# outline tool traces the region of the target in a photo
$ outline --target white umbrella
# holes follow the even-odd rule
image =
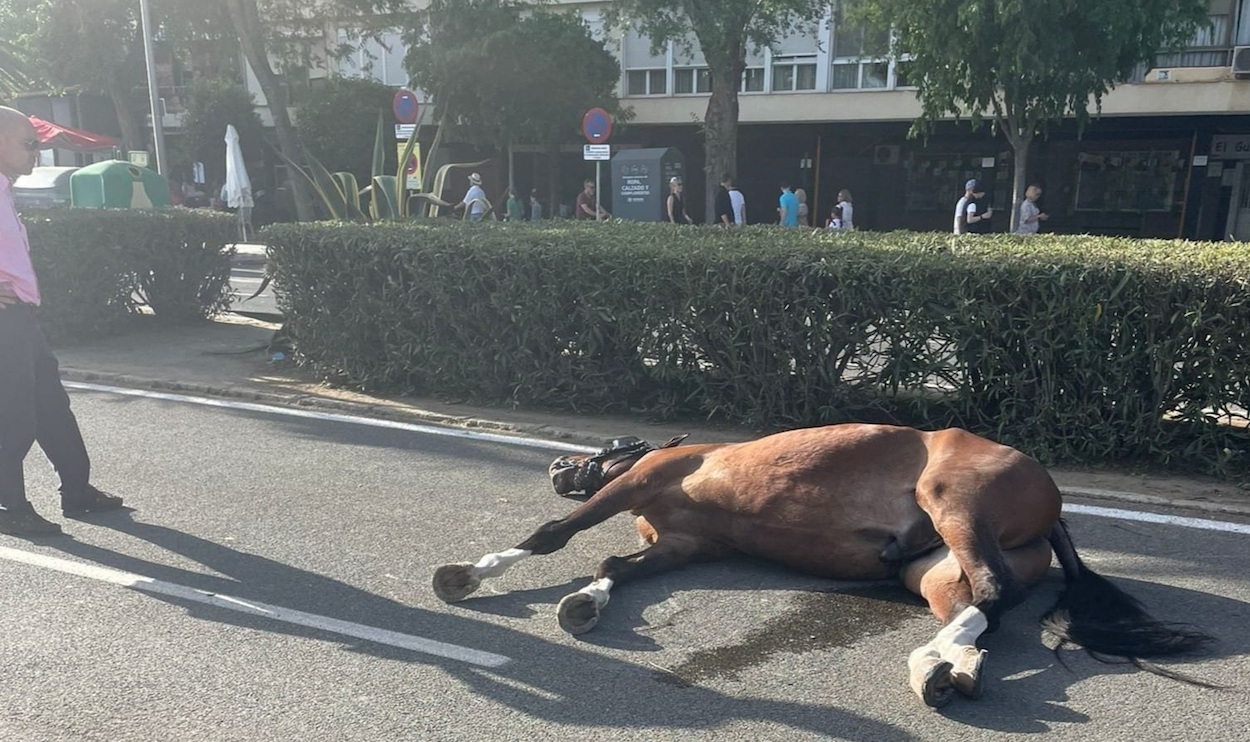
[[[240,241],[247,242],[251,211],[254,204],[252,189],[243,156],[238,133],[233,125],[227,125],[225,137],[226,149],[226,174],[224,188],[226,206],[238,209]]]

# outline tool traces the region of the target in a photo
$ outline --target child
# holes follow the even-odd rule
[[[826,225],[827,229],[838,230],[843,229],[843,211],[841,207],[835,205],[832,210]]]

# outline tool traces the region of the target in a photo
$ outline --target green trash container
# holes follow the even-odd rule
[[[73,207],[88,208],[149,208],[169,206],[169,188],[167,179],[154,171],[122,160],[107,160],[83,167],[73,173],[70,179],[71,202]]]

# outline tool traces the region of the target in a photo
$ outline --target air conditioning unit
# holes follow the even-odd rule
[[[1238,77],[1250,77],[1250,46],[1236,46],[1233,51],[1232,68],[1233,74]]]
[[[899,164],[901,147],[898,145],[877,145],[874,149],[873,163],[876,165],[895,165]]]

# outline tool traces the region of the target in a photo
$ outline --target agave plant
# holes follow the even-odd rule
[[[409,195],[406,185],[407,176],[385,174],[385,129],[383,112],[379,112],[372,162],[370,185],[361,190],[356,176],[349,172],[331,172],[312,155],[306,155],[308,163],[302,167],[278,149],[278,153],[292,169],[304,177],[314,190],[331,219],[351,221],[381,221],[404,220],[409,217]],[[399,168],[403,168],[416,148],[419,120],[401,153]],[[363,204],[366,197],[369,201],[367,209]]]

